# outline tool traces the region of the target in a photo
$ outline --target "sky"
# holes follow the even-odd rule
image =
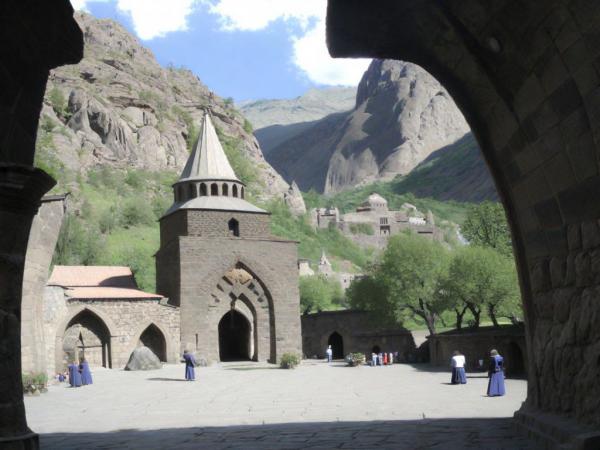
[[[268,98],[292,98],[301,95],[311,87],[339,86],[356,86],[370,61],[363,59],[333,59],[328,54],[325,43],[325,22],[326,0],[70,0],[75,9],[84,10],[99,18],[110,18],[119,22],[140,39],[143,45],[151,49],[161,64],[189,68],[212,90],[222,97],[232,97],[236,102]]]

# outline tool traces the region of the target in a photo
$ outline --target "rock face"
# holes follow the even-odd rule
[[[154,354],[150,348],[144,346],[140,346],[133,351],[125,368],[127,371],[150,370],[160,369],[162,365],[158,357]]]
[[[84,33],[85,45],[85,56],[79,64],[59,68],[51,72],[40,122],[42,139],[38,138],[38,152],[41,147],[67,169],[84,172],[89,168],[100,165],[180,172],[187,159],[204,109],[209,108],[212,112],[215,124],[222,133],[238,143],[239,150],[252,162],[267,195],[280,195],[287,190],[287,185],[265,160],[256,138],[244,129],[244,119],[232,106],[215,95],[188,69],[162,68],[149,50],[145,48],[119,24],[111,20],[99,20],[83,13],[76,13],[76,19]]]
[[[288,190],[284,195],[284,200],[290,211],[294,216],[300,216],[306,214],[306,206],[301,192],[298,186],[294,180]]]
[[[469,127],[448,93],[437,81],[421,68],[411,63],[387,60],[374,60],[363,76],[357,91],[355,108],[351,111],[326,117],[269,152],[269,161],[286,179],[295,178],[303,191],[313,188],[326,193],[332,193],[360,183],[391,179],[397,175],[405,175],[434,151],[454,142],[469,132]]]

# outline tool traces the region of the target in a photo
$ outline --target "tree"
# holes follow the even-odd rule
[[[456,315],[456,326],[459,330],[462,325],[462,320],[467,310],[473,315],[475,326],[479,326],[482,312],[486,311],[494,325],[498,325],[497,318],[504,304],[510,301],[514,307],[514,299],[518,297],[518,287],[514,262],[511,257],[505,256],[490,248],[471,246],[467,246],[455,251],[447,275],[440,280],[438,292],[454,310]]]
[[[435,334],[436,323],[441,313],[447,309],[447,299],[442,296],[435,295],[439,284],[439,278],[446,273],[448,261],[448,252],[441,244],[413,234],[404,234],[392,237],[379,262],[370,269],[367,278],[354,283],[347,294],[348,300],[352,306],[371,311],[379,319],[387,322],[394,321],[401,324],[407,317],[418,317],[424,320],[431,334]]]
[[[507,256],[512,255],[512,247],[511,238],[503,206],[499,203],[487,201],[472,207],[469,211],[461,229],[462,235],[473,245],[493,248],[500,253]]]
[[[344,294],[340,284],[337,281],[329,279],[322,275],[309,276],[301,277],[299,285],[300,291],[300,302],[302,313],[306,314],[314,312],[339,309],[343,305],[344,299]]]

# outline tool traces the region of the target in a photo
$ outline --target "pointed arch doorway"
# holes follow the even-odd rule
[[[343,339],[342,335],[335,331],[329,336],[328,345],[331,345],[333,352],[333,359],[344,359],[344,346]]]
[[[234,309],[232,309],[221,318],[218,326],[219,342],[219,357],[221,361],[250,361],[252,358],[252,327],[250,322],[245,315]]]

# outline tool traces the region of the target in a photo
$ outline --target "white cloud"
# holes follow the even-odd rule
[[[114,0],[119,11],[130,16],[136,33],[142,40],[149,40],[158,37],[164,36],[170,32],[179,31],[185,31],[187,28],[187,18],[193,10],[197,0]],[[87,10],[90,3],[108,0],[70,0],[74,9]]]
[[[329,85],[356,85],[369,64],[370,60],[360,59],[335,59],[330,57],[326,46],[325,33],[326,0],[217,0],[213,1],[209,9],[211,13],[218,15],[223,30],[230,31],[257,31],[265,29],[273,22],[280,20],[294,23],[300,26],[301,32],[290,35],[293,46],[292,62],[305,73],[308,78],[315,83]]]

